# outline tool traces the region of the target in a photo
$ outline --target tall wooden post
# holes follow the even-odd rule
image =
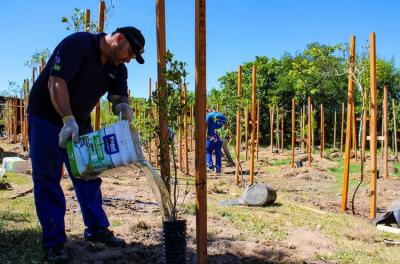
[[[342,192],[342,200],[340,212],[344,213],[347,209],[348,185],[349,176],[350,158],[351,147],[352,127],[352,120],[353,122],[352,113],[352,109],[354,92],[353,87],[353,76],[355,65],[355,36],[351,36],[350,43],[350,62],[348,78],[348,102],[347,111],[346,134],[345,150],[344,163],[343,181]]]
[[[240,165],[240,155],[241,135],[241,119],[240,106],[239,104],[237,108],[236,127],[236,168],[235,172],[236,180],[236,184],[238,185],[240,181],[239,177]],[[242,67],[243,66],[239,65],[238,72],[238,84],[237,88],[238,98],[238,102],[240,102],[242,94]]]
[[[6,100],[5,103],[5,113],[6,123],[7,139],[9,140],[11,139],[11,135],[10,120],[10,115],[9,110],[10,112],[9,104],[9,100]]]
[[[392,99],[393,116],[394,134],[394,144],[395,156],[395,160],[398,161],[398,157],[397,140],[397,131],[396,114],[396,107],[394,99]]]
[[[86,32],[90,32],[90,11],[91,10],[87,9],[85,11],[85,30]]]
[[[344,131],[344,113],[345,109],[344,107],[344,103],[342,103],[342,111],[341,115],[342,113],[341,117],[342,115],[341,122],[341,131],[340,152],[343,152],[343,147]]]
[[[183,171],[183,139],[182,122],[182,117],[180,116],[178,116],[178,123],[179,141],[179,169],[182,173]],[[178,100],[181,101],[181,99]]]
[[[245,159],[247,162],[248,158],[248,133],[249,121],[248,108],[246,105],[245,110]]]
[[[254,145],[256,133],[256,128],[255,124],[256,116],[256,65],[253,64],[252,73],[252,123],[252,130],[251,141],[250,162],[250,185],[253,185],[254,181]]]
[[[370,155],[371,159],[370,170],[370,211],[369,218],[373,220],[376,216],[376,197],[377,165],[377,127],[376,129],[377,121],[377,100],[376,77],[376,55],[375,38],[375,34],[373,31],[370,35],[370,85],[371,89],[370,118]]]
[[[23,126],[24,124],[23,107],[23,88],[20,92],[20,96],[19,109],[20,107],[19,116],[20,116],[19,123],[21,136],[20,138],[20,142],[23,143],[24,134],[24,130]],[[24,81],[24,85],[25,87],[26,80]]]
[[[309,95],[308,100],[308,127],[307,140],[307,144],[308,162],[308,166],[311,167],[311,158],[312,160],[311,153],[311,98]]]
[[[29,103],[29,99],[30,87],[29,81],[28,79],[26,83],[25,94],[25,127],[24,125],[25,131],[24,145],[26,151],[29,151],[29,147],[28,132],[28,128],[29,124],[28,123],[27,108]],[[32,75],[32,80],[34,83],[35,79],[35,68],[33,68]]]
[[[294,168],[294,158],[295,140],[295,123],[296,119],[295,112],[295,100],[293,97],[292,102],[292,126],[291,149],[292,158],[291,161],[291,167]]]
[[[191,122],[192,126],[191,133],[192,133],[190,139],[190,149],[193,150],[193,146],[194,134],[194,128],[193,130],[194,122],[194,108],[192,105],[191,109],[192,109],[190,113],[191,118]]]
[[[258,162],[259,150],[259,138],[260,122],[260,102],[261,101],[257,100],[257,123],[256,140],[256,158]]]
[[[206,159],[205,155],[206,151],[205,141],[206,137],[206,126],[205,122],[206,110],[206,0],[196,0],[196,17],[195,21],[196,37],[196,54],[195,58],[196,62],[196,69],[195,73],[196,89],[195,95],[196,105],[195,117],[196,125],[195,131],[196,135],[196,178],[195,182],[196,186],[196,227],[197,249],[197,263],[202,264],[207,263],[207,193],[206,170]]]
[[[155,142],[156,150],[155,156],[156,160],[156,167],[159,168],[160,168],[160,134],[156,134]],[[157,99],[158,101],[159,99],[159,94],[158,81],[156,81],[155,84],[155,92]],[[155,108],[155,115],[157,115],[157,119],[159,120],[159,106],[158,108],[156,103]]]
[[[280,146],[280,141],[279,126],[280,128],[279,123],[279,109],[277,106],[276,111],[276,143],[277,143],[276,147],[279,152]]]
[[[336,126],[337,122],[336,115],[336,111],[334,111],[334,136],[333,147],[333,151],[336,151]]]
[[[281,126],[281,150],[283,154],[284,151],[284,110],[282,110]]]
[[[271,153],[273,153],[273,146],[274,130],[273,132],[274,126],[274,120],[273,109],[271,106],[270,111],[270,143]]]
[[[179,169],[182,173],[184,171],[183,168],[183,127],[182,122],[183,124],[182,116],[178,116],[178,123],[179,141]],[[183,96],[182,95],[182,84],[179,84],[179,106],[182,107]]]
[[[382,103],[382,115],[381,130],[381,135],[384,139],[384,126],[383,115],[384,109],[383,109],[384,107]],[[381,140],[381,157],[383,161],[384,158],[384,140]]]
[[[323,158],[324,146],[324,119],[323,114],[324,116],[323,104],[321,104],[320,109],[320,157]]]
[[[365,89],[363,93],[363,104],[362,123],[362,129],[361,148],[361,152],[360,157],[361,161],[360,166],[361,164],[361,175],[360,179],[363,180],[364,176],[364,169],[365,155],[366,143],[367,125],[366,120],[367,122],[367,112],[368,114],[367,107],[368,103],[367,105],[368,96],[367,89]]]
[[[388,139],[389,141],[388,132],[388,123],[387,125],[388,117],[388,89],[386,85],[384,85],[384,91],[383,110],[383,123],[384,151],[384,167],[383,172],[385,180],[386,178],[387,180],[389,176],[388,167]]]
[[[17,136],[18,118],[18,100],[16,96],[13,100],[13,114],[14,118],[13,131],[13,143],[17,143]]]
[[[188,132],[187,109],[188,111],[187,102],[187,86],[185,82],[184,85],[184,144],[185,148],[184,149],[185,157],[186,175],[189,175],[189,167],[188,150]]]
[[[105,3],[104,1],[100,1],[99,4],[99,15],[98,28],[98,32],[100,33],[104,31],[104,19]],[[96,105],[95,110],[95,130],[99,130],[100,126],[100,100],[99,100]]]
[[[315,114],[314,116],[315,111],[313,106],[311,103],[311,144],[310,148],[312,153],[314,153],[314,134],[315,130],[313,126],[314,122],[314,118]]]
[[[150,77],[149,79],[149,118],[151,121],[152,123],[153,119],[152,110],[152,104],[151,97],[152,91],[151,84],[152,82]],[[148,160],[151,165],[152,163],[152,139],[150,134],[149,138],[148,149]]]
[[[157,60],[158,82],[158,86],[159,116],[160,138],[160,172],[163,179],[169,191],[170,187],[169,181],[170,175],[170,163],[169,154],[168,131],[168,93],[165,79],[164,74],[166,65],[165,64],[166,43],[165,26],[165,0],[156,0],[156,16],[157,50]],[[204,160],[205,163],[205,157]]]
[[[303,103],[303,108],[302,125],[302,136],[303,134],[302,139],[304,139],[305,139],[305,135],[307,134],[305,130],[305,126],[306,114],[306,107]],[[302,153],[304,153],[305,145],[305,144],[304,140],[302,142],[301,149]],[[307,149],[306,152],[307,154]]]

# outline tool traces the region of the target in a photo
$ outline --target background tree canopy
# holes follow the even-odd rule
[[[343,101],[345,104],[347,99],[349,59],[348,44],[326,45],[311,43],[304,50],[293,55],[286,53],[279,59],[257,56],[254,61],[242,63],[242,101],[237,101],[237,71],[228,72],[219,78],[220,84],[219,89],[213,88],[208,94],[208,102],[209,106],[219,104],[220,112],[226,114],[231,131],[236,131],[236,112],[237,106],[247,106],[251,107],[252,65],[255,64],[257,68],[257,97],[260,101],[261,125],[261,131],[260,136],[263,143],[269,142],[269,108],[279,109],[285,113],[285,130],[290,132],[291,124],[291,99],[296,98],[296,109],[298,118],[302,104],[307,104],[307,97],[311,95],[313,107],[316,111],[314,117],[319,122],[319,114],[320,104],[324,105],[325,116],[326,138],[327,143],[331,143],[333,134],[334,111],[337,111],[338,133],[340,133],[340,117]],[[395,67],[394,60],[386,60],[378,57],[376,69],[377,73],[378,107],[378,119],[382,114],[383,86],[388,85],[390,110],[391,114],[391,99],[399,100],[400,82],[400,71]],[[363,105],[362,99],[363,89],[369,90],[369,48],[364,48],[362,52],[356,55],[356,70],[353,77],[355,93],[356,116],[361,114]],[[287,144],[291,133],[285,133]],[[319,140],[319,131],[316,131],[316,139]],[[389,131],[394,126],[389,122]]]

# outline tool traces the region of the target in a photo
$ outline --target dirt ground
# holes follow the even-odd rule
[[[162,249],[162,221],[159,208],[154,199],[143,172],[138,169],[121,167],[101,173],[104,208],[109,218],[112,230],[119,236],[125,239],[128,244],[126,248],[109,248],[105,246],[84,241],[82,233],[84,228],[80,211],[69,176],[62,177],[62,185],[67,203],[65,222],[66,229],[69,240],[65,247],[73,256],[72,263],[161,263]],[[341,261],[325,259],[318,256],[332,254],[337,249],[337,242],[321,231],[322,227],[317,224],[311,229],[306,227],[290,226],[284,230],[284,239],[270,239],[276,235],[257,236],[256,231],[244,232],[236,219],[228,222],[230,209],[221,209],[218,203],[220,200],[237,198],[245,188],[234,186],[235,167],[227,167],[224,159],[222,175],[217,176],[211,173],[208,178],[208,202],[209,206],[208,227],[208,249],[209,263],[341,263]],[[331,170],[340,166],[339,162],[326,158],[320,159],[318,153],[313,154],[313,167],[291,168],[289,163],[290,159],[290,152],[274,154],[269,148],[261,148],[256,166],[255,181],[269,184],[277,190],[278,196],[276,207],[256,208],[247,209],[261,214],[262,219],[273,217],[285,203],[293,204],[307,211],[319,214],[339,213],[341,199],[341,185]],[[186,177],[179,172],[179,218],[187,220],[188,263],[195,263],[196,241],[196,228],[194,208],[195,194],[194,183],[194,151],[189,155],[190,176]],[[400,194],[400,180],[392,175],[388,180],[378,179],[378,212],[383,212]],[[365,172],[364,181],[357,193],[355,201],[356,218],[367,219],[369,212],[369,175]],[[17,145],[6,144],[2,142],[3,152],[2,157],[16,154],[26,156]],[[249,162],[242,162],[241,166],[243,174],[242,179],[247,183]],[[30,186],[22,186],[9,192],[11,196]],[[360,236],[359,230],[353,230],[354,234],[349,232],[349,239]],[[360,177],[359,173],[352,173],[350,178],[358,181]],[[349,189],[349,207],[354,188],[352,185]],[[297,150],[296,157],[303,155]],[[236,206],[235,210],[241,211],[241,207]],[[389,163],[392,168],[395,163]],[[33,197],[30,192],[27,197]],[[226,210],[218,215],[221,210]]]

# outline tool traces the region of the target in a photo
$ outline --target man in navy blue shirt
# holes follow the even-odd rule
[[[212,157],[213,152],[215,152],[216,159],[215,166],[216,173],[221,173],[221,148],[223,143],[221,139],[215,130],[221,128],[226,122],[226,117],[220,113],[215,111],[215,109],[211,109],[206,116],[207,131],[206,154],[207,164],[209,171],[214,171],[214,165]]]
[[[124,63],[129,63],[131,59],[136,59],[137,63],[144,64],[142,54],[144,50],[145,40],[141,32],[133,27],[123,27],[118,29],[110,35],[104,33],[96,34],[81,32],[75,33],[63,39],[55,49],[41,74],[33,85],[29,100],[28,112],[29,116],[29,137],[36,210],[42,229],[42,243],[49,261],[56,262],[63,262],[68,261],[69,255],[63,248],[66,238],[64,222],[66,207],[65,198],[60,185],[62,166],[64,162],[70,175],[72,175],[65,148],[67,140],[71,138],[74,142],[78,142],[78,136],[92,131],[90,114],[99,99],[106,93],[113,106],[113,113],[127,120],[132,120],[133,112],[129,104],[127,81],[127,69]],[[87,181],[71,177],[86,228],[84,234],[86,240],[105,243],[110,246],[124,246],[126,241],[115,236],[108,228],[110,224],[102,207],[101,178]]]

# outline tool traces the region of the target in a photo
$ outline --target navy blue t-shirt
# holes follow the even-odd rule
[[[62,119],[52,104],[49,92],[48,85],[49,76],[56,76],[65,80],[69,91],[71,108],[79,127],[79,134],[85,134],[91,130],[91,119],[90,115],[98,100],[108,91],[108,96],[113,95],[128,96],[127,91],[127,69],[125,65],[121,64],[117,66],[108,64],[102,66],[100,48],[100,38],[105,33],[95,34],[84,32],[79,32],[70,35],[61,41],[52,54],[42,72],[34,83],[29,97],[28,114],[33,115],[46,120],[60,127],[63,125]]]

